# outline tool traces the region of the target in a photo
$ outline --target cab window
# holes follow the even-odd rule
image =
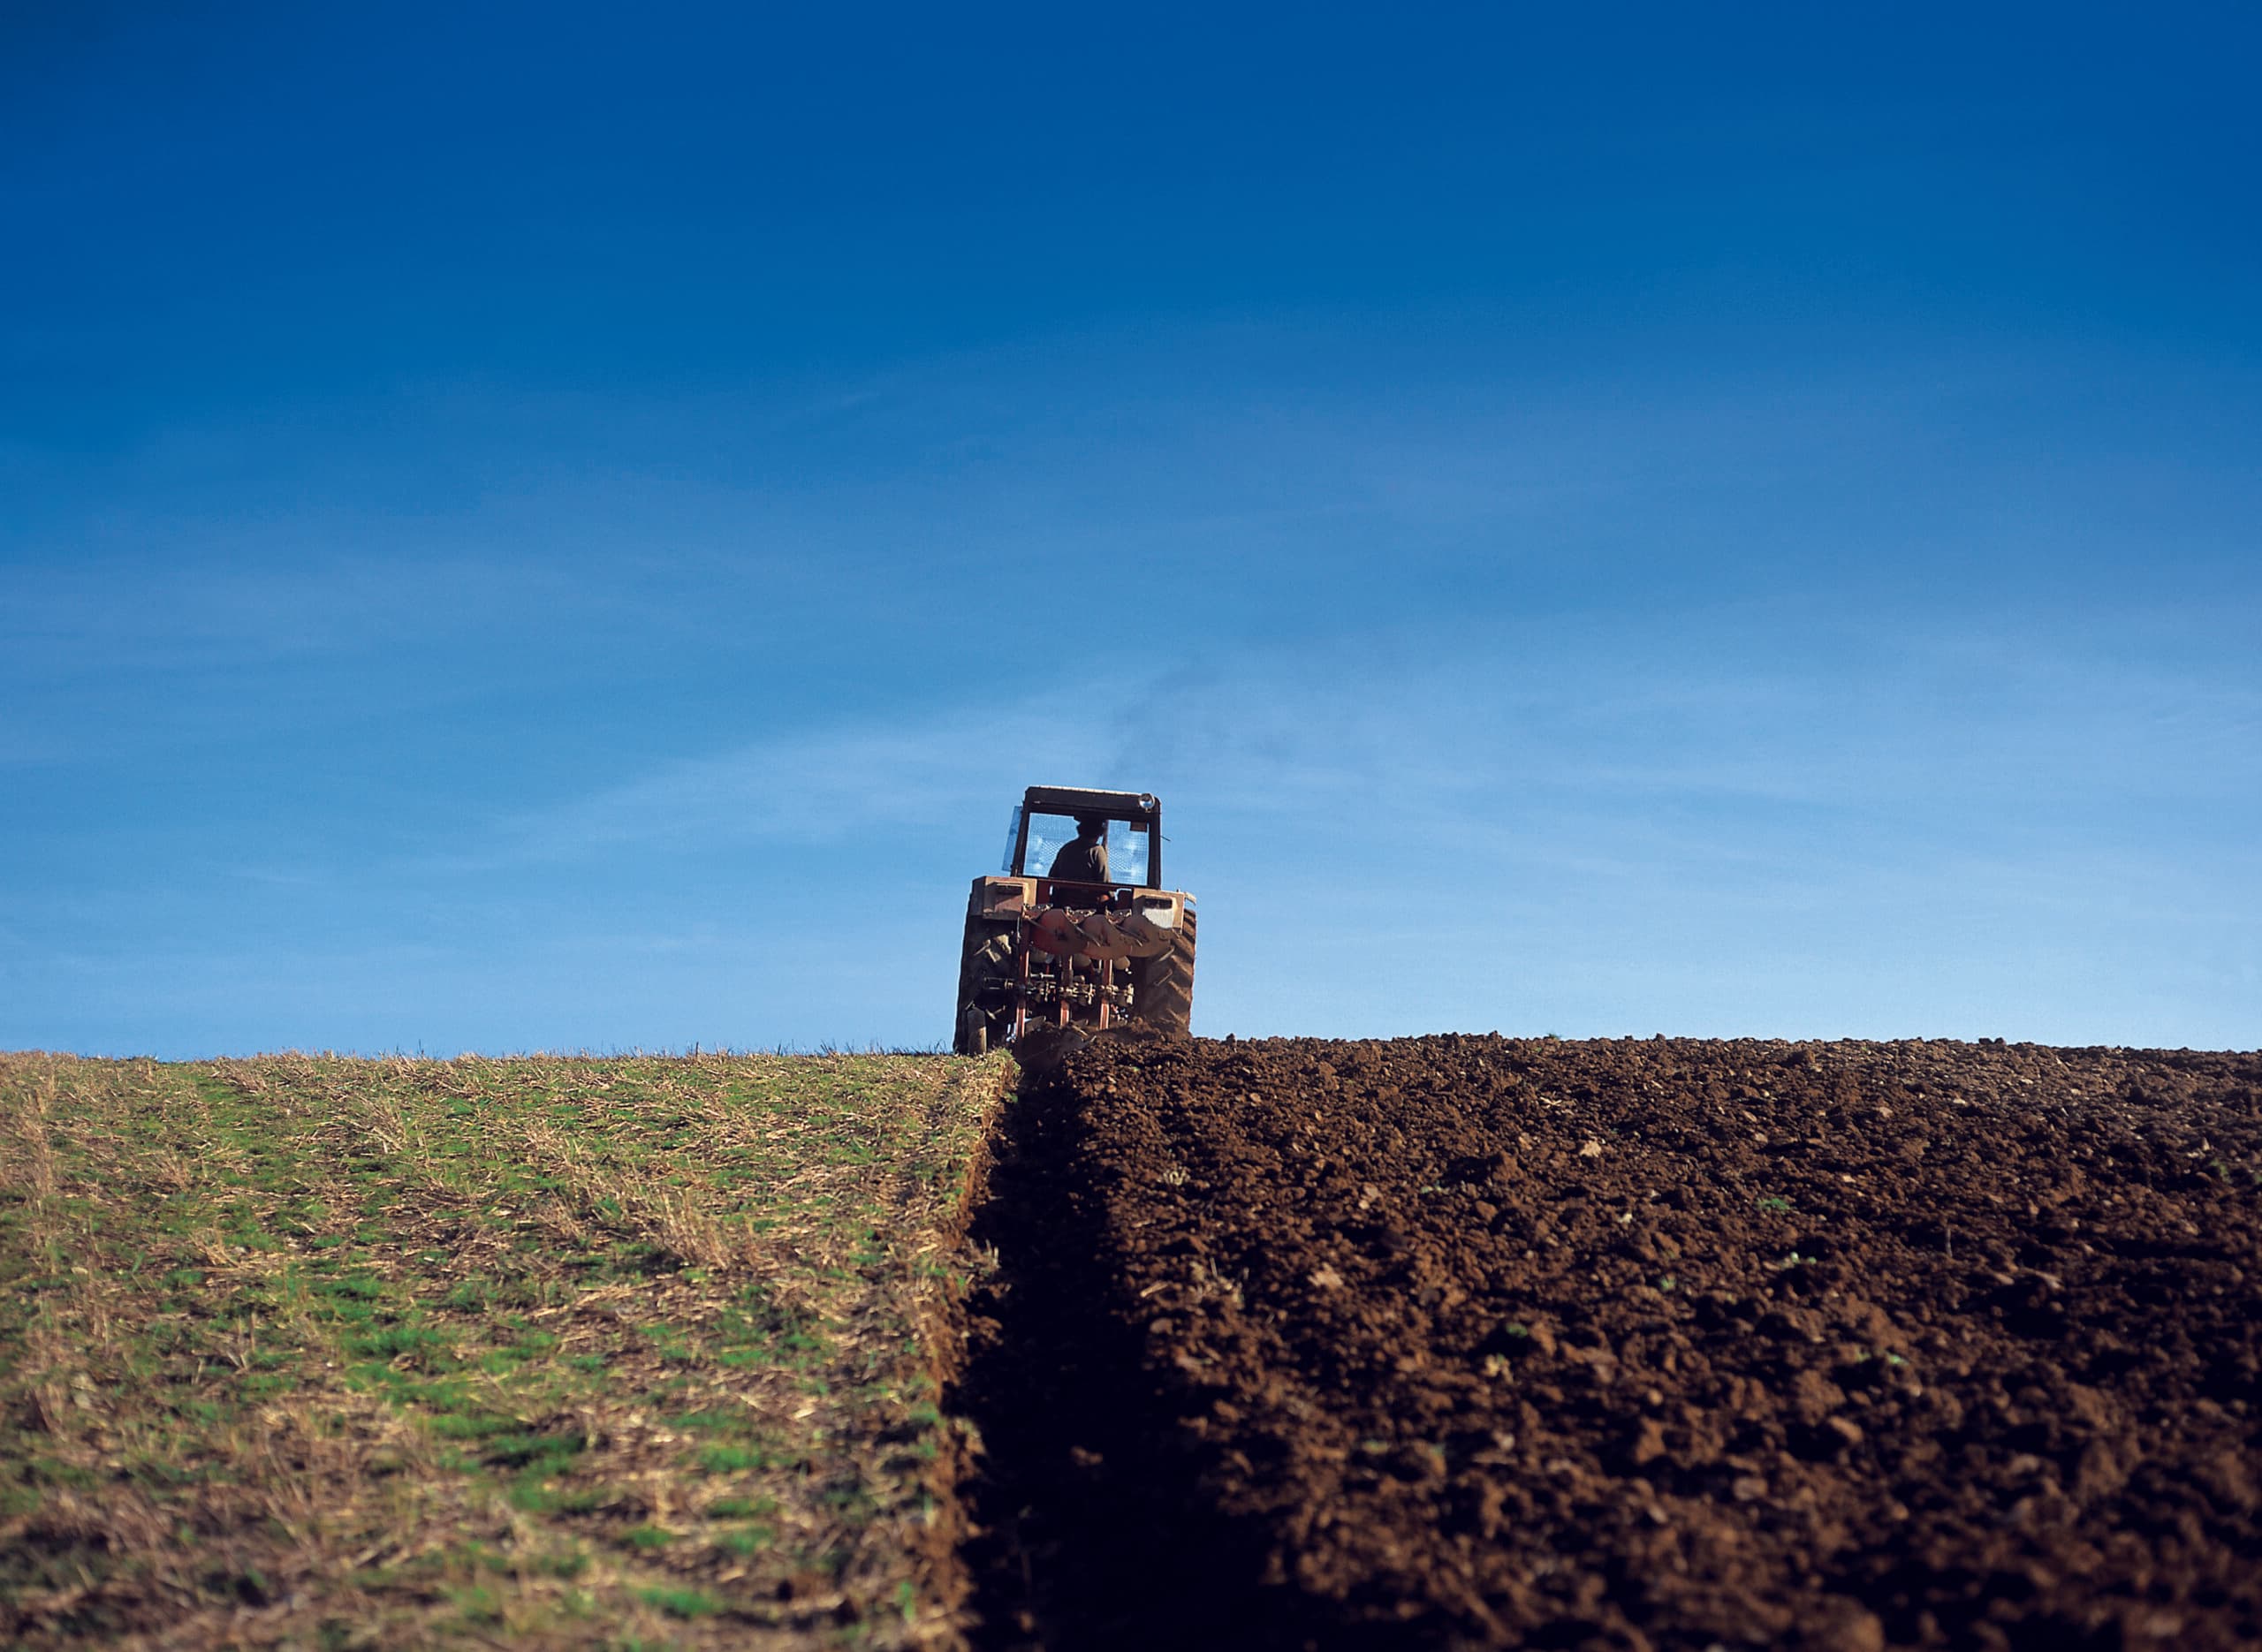
[[[1112,883],[1140,884],[1148,881],[1149,837],[1144,822],[1110,821],[1106,835],[1110,878]],[[1076,824],[1073,816],[1039,813],[1031,815],[1024,865],[1029,875],[1047,876],[1059,851],[1076,837]]]
[[[1029,875],[1040,876],[1047,875],[1059,850],[1075,837],[1075,822],[1072,816],[1038,813],[1030,815],[1024,865]]]
[[[1148,882],[1148,854],[1150,836],[1142,822],[1110,822],[1108,834],[1109,866],[1112,881],[1121,883],[1142,884]]]

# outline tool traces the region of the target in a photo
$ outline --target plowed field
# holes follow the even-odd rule
[[[1287,1041],[1097,1045],[1025,1092],[997,1173],[987,1235],[1008,1262],[968,1395],[994,1451],[977,1570],[992,1642],[1142,1644],[1226,1634],[1247,1643],[1649,1648],[2256,1647],[2262,1633],[2262,1060],[2255,1057],[1942,1043],[1594,1042],[1446,1037],[1380,1043]]]

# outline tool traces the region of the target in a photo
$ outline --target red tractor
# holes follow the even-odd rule
[[[1127,1021],[1180,1036],[1189,1032],[1196,922],[1192,896],[1162,888],[1160,805],[1151,794],[1033,785],[1012,817],[1002,873],[974,880],[967,913],[959,988],[955,1048],[960,1054],[979,1055],[1044,1027],[1097,1032]]]

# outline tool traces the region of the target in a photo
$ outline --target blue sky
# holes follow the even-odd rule
[[[1150,788],[1166,800],[1170,870],[1204,914],[1197,1032],[1960,1036],[2244,1048],[2262,1043],[2262,124],[2248,84],[2262,29],[2237,9],[1692,7],[1040,10],[406,7],[376,13],[239,5],[82,8],[0,32],[0,1044],[103,1053],[932,1043],[946,1036],[962,895],[1029,781]]]

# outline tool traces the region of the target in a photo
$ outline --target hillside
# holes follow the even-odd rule
[[[1911,1041],[1176,1040],[1133,1034],[1034,1065],[914,1057],[127,1063],[0,1058],[0,1630],[24,1646],[523,1646],[1578,1648],[1592,1652],[2253,1647],[2262,1633],[2262,1057]]]

